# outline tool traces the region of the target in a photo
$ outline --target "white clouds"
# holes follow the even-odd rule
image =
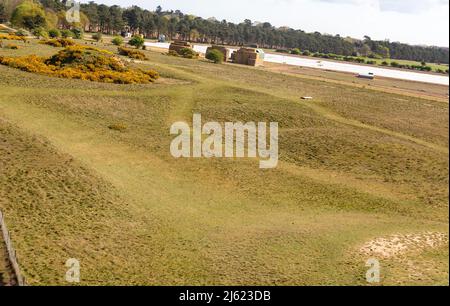
[[[448,0],[411,0],[407,1],[397,0],[379,0],[380,9],[383,11],[391,11],[403,13],[417,13],[434,9],[438,7],[444,9],[446,8],[442,6],[447,6],[448,11]]]
[[[318,1],[330,3],[340,5],[351,5],[357,7],[371,7],[375,9],[379,9],[381,11],[387,11],[403,13],[416,13],[426,11],[433,9],[437,7],[444,9],[449,5],[449,0],[318,0]]]
[[[257,0],[228,0],[224,1],[196,0],[95,0],[93,1],[109,4],[117,4],[123,6],[138,5],[152,10],[159,4],[165,9],[179,9],[183,11],[207,18],[212,16],[234,22],[240,22],[247,18],[252,20],[267,21],[276,26],[281,26],[285,25],[310,32],[316,31],[360,38],[367,34],[375,39],[384,39],[388,38],[393,41],[399,41],[416,44],[423,44],[445,46],[449,46],[449,0]]]

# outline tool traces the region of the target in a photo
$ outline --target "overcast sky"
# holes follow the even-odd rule
[[[449,47],[449,0],[227,0],[223,1],[219,0],[112,0],[94,0],[98,3],[116,4],[124,7],[134,5],[153,10],[160,4],[164,10],[174,10],[179,9],[185,13],[192,14],[206,18],[215,17],[220,20],[225,19],[232,22],[240,22],[246,19],[263,22],[267,21],[276,26],[286,26],[311,32],[318,31],[324,33],[361,38],[366,34],[374,39],[398,41],[414,44],[423,44]]]

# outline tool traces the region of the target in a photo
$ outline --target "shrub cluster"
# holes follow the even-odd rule
[[[182,48],[179,53],[180,53],[181,56],[185,58],[194,59],[199,57],[199,54],[192,49],[190,48]]]
[[[145,45],[145,41],[143,37],[136,35],[129,40],[128,44],[132,46],[133,46],[138,49],[144,46]]]
[[[433,70],[431,66],[423,65],[411,65],[401,64],[395,61],[390,63],[390,66],[396,68],[408,69],[413,70],[417,70],[421,71],[430,72]]]
[[[222,63],[225,59],[224,60],[224,55],[221,51],[213,49],[213,50],[208,51],[206,55],[206,59],[207,59],[217,64],[218,64]]]
[[[113,38],[111,42],[115,45],[118,46],[119,46],[123,45],[124,41],[124,40],[121,36],[117,36]]]
[[[199,58],[199,54],[192,49],[190,48],[182,48],[177,52],[173,50],[170,50],[168,54],[168,55],[177,57],[181,57],[191,59],[195,59]]]
[[[0,33],[0,40],[10,40],[21,41],[26,42],[26,38],[23,36],[21,36],[13,34],[4,34]]]
[[[135,49],[126,48],[124,47],[119,47],[118,50],[120,55],[126,56],[133,59],[144,60],[148,59],[147,58],[144,53]]]
[[[23,57],[0,57],[0,64],[30,72],[64,78],[86,80],[100,82],[122,84],[146,84],[154,81],[159,78],[159,74],[153,70],[146,71],[131,69],[127,67],[121,60],[110,52],[94,48],[82,46],[70,46],[49,58],[45,58],[34,55]]]
[[[61,37],[61,31],[57,29],[50,29],[48,32],[49,37],[53,38],[57,38]]]
[[[64,38],[55,38],[57,39],[44,40],[40,41],[41,44],[45,44],[54,47],[63,47],[74,46],[75,44],[75,42],[73,40]]]

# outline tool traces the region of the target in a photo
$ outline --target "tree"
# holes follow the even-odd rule
[[[47,23],[45,11],[41,5],[31,0],[27,0],[17,6],[12,15],[11,20],[12,24],[17,27],[22,27],[31,30],[41,27],[46,27]]]
[[[0,3],[0,22],[5,22],[7,18],[6,17],[6,8],[4,4],[2,3]]]
[[[145,40],[140,36],[136,35],[132,37],[128,43],[128,44],[137,48],[138,49],[144,46],[145,42]]]
[[[208,51],[206,55],[206,59],[207,59],[214,62],[214,63],[219,64],[223,62],[224,60],[224,54],[218,50],[213,49],[213,50]]]

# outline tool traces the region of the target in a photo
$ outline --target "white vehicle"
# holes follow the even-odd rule
[[[372,80],[375,79],[375,74],[371,72],[370,72],[366,74],[358,74],[359,79],[360,78],[363,78]]]

